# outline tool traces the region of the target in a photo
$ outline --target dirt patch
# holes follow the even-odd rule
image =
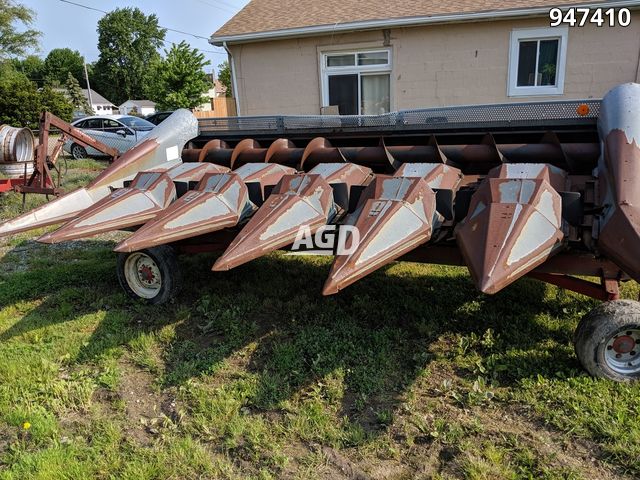
[[[347,478],[351,480],[369,480],[372,478],[362,470],[353,462],[336,450],[327,446],[321,447],[321,451],[328,463],[335,467]]]
[[[6,424],[4,425],[0,425],[0,452],[6,452],[10,445],[14,442],[19,438],[19,431],[17,428],[13,428]],[[0,462],[0,471],[2,468],[2,462]]]
[[[125,428],[127,435],[131,438],[144,445],[151,443],[155,437],[159,435],[168,422],[178,422],[178,418],[176,398],[168,391],[159,391],[153,386],[155,377],[151,374],[126,363],[122,365],[123,371],[118,392],[119,397],[124,403],[124,407],[127,424]]]

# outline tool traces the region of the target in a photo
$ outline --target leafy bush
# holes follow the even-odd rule
[[[41,111],[47,110],[67,121],[71,120],[73,107],[65,95],[48,87],[38,90],[37,86],[22,73],[16,71],[10,63],[2,63],[0,67],[0,124],[5,124],[36,129],[38,125],[38,121]]]

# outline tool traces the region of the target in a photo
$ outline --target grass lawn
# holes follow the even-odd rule
[[[123,478],[127,479],[262,478],[328,478],[603,479],[640,477],[640,384],[626,385],[591,379],[582,372],[570,342],[576,324],[597,302],[532,280],[523,280],[492,297],[476,292],[465,269],[405,263],[390,265],[333,297],[323,298],[320,293],[331,259],[272,255],[225,273],[211,273],[213,255],[182,257],[185,287],[176,303],[162,307],[144,306],[126,297],[116,282],[114,246],[121,233],[53,246],[37,244],[32,233],[0,240],[0,478]],[[86,183],[103,165],[93,161],[70,161],[67,188]],[[0,196],[0,219],[18,214],[20,196]],[[628,282],[623,291],[626,298],[638,297],[638,284]],[[44,199],[30,197],[30,206]]]

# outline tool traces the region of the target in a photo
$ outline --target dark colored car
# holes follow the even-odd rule
[[[173,113],[173,111],[165,111],[161,112],[157,112],[149,115],[150,116],[145,117],[146,120],[154,124],[154,125],[158,125],[161,123]]]

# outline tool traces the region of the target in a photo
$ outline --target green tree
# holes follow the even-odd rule
[[[23,59],[13,58],[11,61],[15,70],[22,73],[39,86],[44,85],[44,61],[36,55],[29,55]]]
[[[69,71],[65,85],[68,97],[71,103],[74,107],[76,111],[80,111],[88,115],[92,115],[94,113],[84,93],[83,92],[77,79]]]
[[[207,97],[203,95],[213,86],[208,76],[203,70],[210,62],[206,60],[203,54],[196,49],[192,49],[183,41],[178,44],[174,44],[169,51],[165,50],[166,58],[154,65],[154,81],[150,88],[150,98],[155,101],[160,110],[171,110],[179,108],[194,108],[207,101]]]
[[[0,124],[7,124],[32,128],[37,128],[40,114],[43,110],[47,110],[66,120],[70,120],[73,112],[73,107],[65,95],[46,87],[39,91],[35,83],[29,80],[26,75],[15,70],[9,62],[0,63]]]
[[[230,67],[228,61],[224,61],[223,63],[218,65],[218,81],[226,88],[225,97],[232,97],[233,95],[232,87],[231,74]]]
[[[69,72],[81,85],[87,86],[84,77],[84,57],[77,51],[72,50],[68,48],[57,48],[51,50],[44,61],[43,73],[47,84],[54,86],[60,86],[65,85]]]
[[[12,0],[0,0],[0,60],[15,56],[24,56],[29,49],[37,50],[40,32],[34,29],[30,28],[35,18],[33,11],[19,3]],[[15,25],[21,23],[28,29],[22,30],[18,30]]]
[[[128,99],[144,98],[150,81],[150,65],[159,58],[158,50],[163,42],[166,30],[159,27],[157,15],[151,15],[147,16],[137,8],[115,9],[98,21],[98,39],[99,58],[94,67],[94,82],[98,90],[108,98],[118,104],[122,103]]]
[[[39,112],[45,110],[51,112],[63,120],[68,122],[72,120],[74,108],[70,101],[65,94],[57,90],[53,90],[50,86],[46,86],[40,90],[40,107]]]

